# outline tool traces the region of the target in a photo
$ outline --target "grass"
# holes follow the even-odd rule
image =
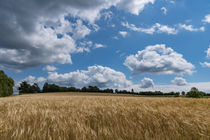
[[[16,96],[4,98],[0,98],[0,139],[18,139],[22,140],[27,139],[49,139],[56,140],[69,139],[73,140],[75,139],[96,140],[105,139],[116,140],[155,139],[167,140],[172,139],[210,139],[210,99],[169,98],[162,98],[136,97],[127,95],[123,96],[104,94],[86,94],[64,93],[55,93],[53,94],[46,94],[26,95]]]

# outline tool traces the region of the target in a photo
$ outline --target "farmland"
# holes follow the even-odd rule
[[[47,94],[30,94],[13,96],[2,98],[0,98],[0,137],[3,139],[82,139],[133,139],[131,140],[140,139],[210,139],[210,99],[208,98],[199,99],[183,98],[175,98],[145,97],[130,95],[122,95],[95,93],[49,93]]]

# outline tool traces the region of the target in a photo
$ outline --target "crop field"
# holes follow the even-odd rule
[[[0,98],[0,140],[8,139],[21,140],[38,139],[43,140],[47,139],[56,140],[70,139],[85,140],[99,140],[103,139],[112,140],[125,140],[156,139],[160,140],[187,139],[210,139],[210,99],[208,98],[199,99],[183,98],[175,98],[145,97],[126,95],[120,95],[84,93],[52,93],[50,94],[34,94],[20,95],[3,98]]]

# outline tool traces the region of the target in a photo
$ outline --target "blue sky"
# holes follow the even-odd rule
[[[91,85],[95,85],[104,88],[135,89],[135,91],[155,90],[168,91],[188,91],[193,85],[204,91],[210,92],[210,80],[208,75],[210,75],[210,51],[209,47],[210,43],[209,35],[210,27],[210,4],[208,0],[199,1],[181,0],[114,0],[111,2],[105,0],[99,1],[92,0],[88,1],[82,0],[77,1],[73,0],[50,1],[45,3],[40,0],[24,1],[17,3],[10,1],[4,1],[0,2],[0,61],[0,68],[16,81],[16,88],[23,79],[31,84],[35,82],[41,85],[45,82],[53,83],[66,86],[74,86],[79,87]]]

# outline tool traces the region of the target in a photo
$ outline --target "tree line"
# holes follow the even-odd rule
[[[169,96],[176,97],[183,96],[197,98],[201,98],[205,96],[210,96],[210,94],[205,93],[200,91],[196,88],[194,87],[188,92],[170,92],[166,93],[159,91],[148,91],[134,92],[133,88],[131,91],[125,90],[121,90],[115,89],[115,90],[107,88],[108,89],[101,89],[96,86],[90,86],[81,88],[69,87],[57,86],[59,85],[53,84],[45,83],[42,89],[42,91],[39,87],[35,82],[33,85],[28,84],[26,81],[23,81],[18,89],[20,94],[37,93],[41,93],[60,92],[89,92],[106,93],[125,94],[141,95],[146,96]]]
[[[71,87],[67,87],[59,86],[55,84],[50,84],[46,82],[43,87],[42,89],[42,91],[39,87],[35,82],[33,85],[28,84],[26,81],[23,81],[20,85],[20,87],[18,89],[20,94],[37,93],[41,93],[58,92],[89,92],[106,93],[112,93],[114,92],[113,89],[108,89],[110,88],[104,89],[100,89],[96,86],[91,86],[80,88]]]

